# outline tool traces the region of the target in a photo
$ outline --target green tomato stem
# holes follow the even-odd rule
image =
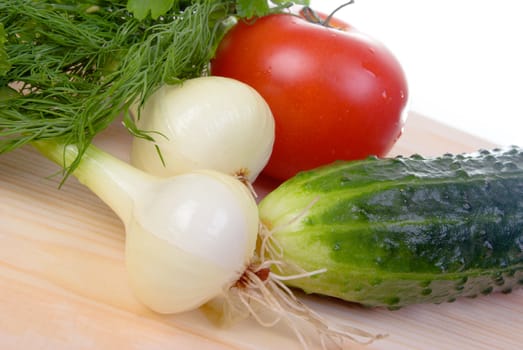
[[[98,148],[90,144],[83,155],[79,164],[72,173],[78,180],[92,191],[116,213],[124,223],[129,220],[135,202],[139,200],[141,193],[144,193],[157,179]],[[66,145],[53,141],[34,141],[33,146],[49,159],[61,166],[66,167],[74,161],[78,155],[78,148],[73,145]]]

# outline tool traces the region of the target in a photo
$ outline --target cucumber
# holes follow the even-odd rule
[[[448,154],[429,159],[416,155],[410,157],[380,158],[371,157],[360,161],[342,161],[299,174],[285,182],[263,199],[259,205],[261,220],[281,247],[282,259],[290,267],[279,272],[284,275],[295,273],[291,266],[299,266],[308,271],[325,268],[327,272],[285,282],[290,286],[299,288],[306,292],[330,296],[372,307],[382,306],[394,309],[412,304],[450,302],[461,296],[473,297],[494,292],[506,293],[523,284],[523,151],[515,146],[504,149],[482,150],[474,153],[455,155]]]

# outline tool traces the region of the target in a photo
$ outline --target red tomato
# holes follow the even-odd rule
[[[234,78],[252,86],[265,98],[273,113],[276,124],[276,137],[273,152],[264,173],[277,179],[284,180],[303,170],[309,169],[338,160],[362,159],[370,155],[384,156],[401,135],[405,120],[405,108],[408,97],[406,78],[400,64],[385,46],[352,28],[343,31],[310,23],[304,19],[290,14],[276,14],[260,18],[248,23],[242,21],[229,31],[220,44],[211,65],[211,74]]]

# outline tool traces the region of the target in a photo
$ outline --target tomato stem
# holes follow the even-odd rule
[[[343,8],[355,2],[355,0],[351,0],[339,6],[335,9],[323,20],[321,18],[317,13],[317,12],[308,6],[305,6],[301,11],[302,14],[307,21],[327,27],[331,26],[330,25],[329,23],[336,13]]]
[[[323,21],[323,25],[328,26],[330,21],[337,12],[343,8],[349,5],[354,3],[354,0],[351,0],[339,6],[330,13],[327,18]]]
[[[323,23],[321,19],[318,15],[317,12],[308,6],[306,6],[302,8],[300,12],[307,21],[313,23],[323,25]]]

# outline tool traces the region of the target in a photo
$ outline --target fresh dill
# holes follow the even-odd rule
[[[211,49],[216,36],[215,23],[227,14],[227,1],[195,1],[186,7],[157,20],[137,21],[127,10],[125,4],[107,1],[89,2],[65,1],[57,2],[12,0],[0,3],[0,22],[3,26],[4,36],[4,51],[10,67],[0,78],[3,94],[0,98],[0,154],[35,140],[62,137],[66,143],[77,144],[82,154],[95,135],[104,129],[133,102],[143,100],[162,84],[203,74],[212,53]],[[14,98],[5,98],[10,87],[21,93]],[[78,164],[72,163],[71,170]]]
[[[86,0],[82,1],[62,0],[12,0],[0,2],[0,155],[36,140],[58,138],[68,144],[76,144],[80,151],[79,156],[67,169],[68,174],[76,167],[83,153],[94,137],[137,101],[141,103],[162,84],[174,83],[205,74],[215,48],[222,36],[226,19],[267,14],[266,0],[208,0],[186,1],[181,0],[121,1]],[[139,132],[128,115],[124,120],[130,132]],[[273,1],[277,9],[289,6],[289,2]]]

